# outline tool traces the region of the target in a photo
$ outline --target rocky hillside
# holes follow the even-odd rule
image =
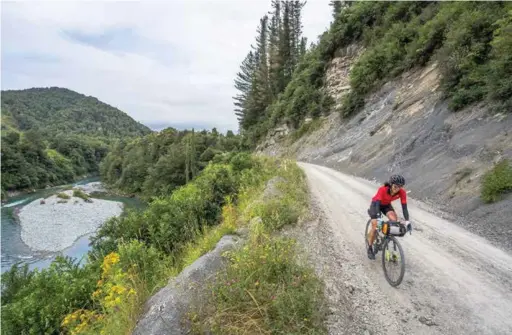
[[[455,113],[450,110],[448,101],[440,88],[441,77],[438,62],[430,62],[428,66],[407,71],[395,80],[389,81],[378,90],[367,97],[362,111],[350,118],[342,118],[339,113],[333,113],[319,120],[307,120],[307,124],[314,125],[305,135],[294,141],[294,131],[284,124],[269,135],[259,147],[259,151],[271,155],[291,155],[302,161],[317,163],[369,179],[383,181],[392,173],[402,173],[406,179],[410,197],[434,204],[457,222],[507,248],[512,247],[508,238],[512,232],[510,221],[512,214],[512,195],[505,195],[501,201],[488,204],[481,199],[482,176],[496,163],[504,158],[512,159],[512,115],[504,113],[490,113],[486,103],[474,104]],[[332,59],[326,72],[326,84],[324,88],[340,106],[345,95],[350,93],[350,72],[363,50],[353,45],[339,51],[343,56]]]
[[[392,173],[402,173],[406,178],[411,197],[432,203],[440,210],[445,210],[451,219],[507,248],[512,248],[507,236],[511,234],[512,196],[512,143],[509,132],[512,127],[512,82],[510,78],[512,67],[512,8],[509,3],[439,2],[351,2],[341,6],[334,6],[334,19],[329,29],[303,58],[285,89],[260,116],[265,120],[255,131],[266,134],[258,144],[258,151],[273,155],[290,155],[302,161],[313,162],[366,178],[383,182]]]

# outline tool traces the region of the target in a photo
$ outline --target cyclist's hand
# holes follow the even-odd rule
[[[406,231],[409,231],[411,235],[412,233],[412,225],[410,221],[405,221],[404,223],[406,227]]]

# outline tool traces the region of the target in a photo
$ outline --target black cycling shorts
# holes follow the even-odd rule
[[[378,219],[377,204],[376,202],[372,202],[368,211],[368,215],[369,214],[371,219]],[[385,216],[390,211],[394,211],[394,209],[392,205],[391,204],[385,205],[380,204],[380,212],[382,212]]]

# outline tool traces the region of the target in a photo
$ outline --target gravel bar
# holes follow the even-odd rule
[[[73,192],[72,190],[62,192],[72,197],[70,199],[61,199],[54,195],[45,199],[40,198],[28,204],[21,209],[18,215],[20,220],[21,228],[21,237],[24,243],[32,249],[36,251],[59,251],[71,246],[79,237],[94,232],[106,221],[110,218],[121,214],[123,210],[123,203],[114,201],[95,199],[91,199],[93,202],[87,202],[80,198],[72,196]],[[96,187],[92,187],[88,190],[96,189]]]

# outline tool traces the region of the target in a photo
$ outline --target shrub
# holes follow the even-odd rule
[[[494,167],[483,176],[482,183],[482,187],[481,196],[485,203],[490,203],[500,200],[502,195],[512,191],[512,167],[507,159],[504,159],[494,165]]]
[[[61,193],[57,194],[57,196],[58,198],[67,200],[71,198],[68,194],[64,193]]]
[[[131,241],[119,245],[119,252],[113,252],[104,257],[101,266],[101,278],[96,285],[96,289],[92,294],[91,299],[95,301],[99,308],[93,309],[77,309],[63,318],[62,328],[71,333],[122,334],[131,333],[142,311],[145,300],[153,294],[155,290],[163,285],[168,276],[169,259],[152,247],[146,247],[143,243],[136,241]]]
[[[307,123],[303,123],[299,129],[295,131],[290,135],[291,137],[292,142],[296,141],[300,138],[318,129],[322,126],[323,122],[321,119],[315,119],[310,122]]]
[[[74,189],[73,192],[73,196],[76,197],[83,199],[85,201],[89,200],[89,196],[81,190],[79,189]]]
[[[21,268],[14,265],[8,272],[2,274],[2,314],[1,323],[2,333],[9,334],[60,334],[60,324],[64,315],[80,308],[89,308],[93,306],[91,295],[95,288],[95,284],[99,277],[98,267],[93,264],[81,266],[74,260],[68,257],[64,258],[59,255],[48,268],[41,270],[28,271],[26,266]]]

